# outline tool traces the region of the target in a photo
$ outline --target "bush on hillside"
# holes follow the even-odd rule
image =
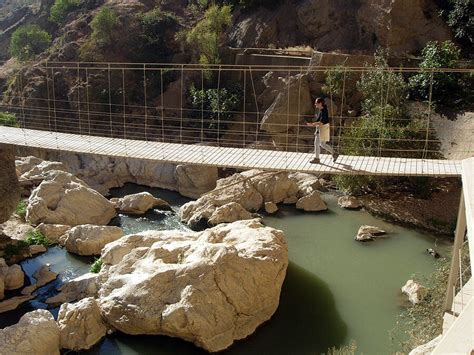
[[[82,1],[80,0],[56,0],[50,10],[50,15],[49,20],[57,24],[61,24],[65,21],[67,14],[76,8],[81,5]]]
[[[411,96],[416,99],[429,100],[431,91],[431,98],[433,102],[453,101],[461,96],[461,87],[460,76],[458,73],[438,71],[429,69],[435,69],[454,68],[460,56],[460,50],[451,41],[447,41],[440,43],[435,41],[428,43],[422,51],[422,60],[419,66],[423,71],[411,77],[409,82],[411,91]]]
[[[445,19],[447,24],[453,29],[456,38],[457,38],[466,44],[472,46],[474,43],[474,2],[471,0],[447,0],[442,2],[442,7],[441,16]]]
[[[205,13],[203,19],[196,24],[186,35],[186,39],[187,43],[197,50],[199,57],[199,62],[202,64],[220,64],[219,48],[221,37],[227,27],[230,26],[232,17],[231,8],[229,5],[218,6],[220,5],[211,5]]]
[[[36,25],[27,25],[20,27],[13,32],[10,43],[10,51],[11,55],[23,61],[33,59],[37,54],[41,53],[50,46],[52,39],[48,33]]]

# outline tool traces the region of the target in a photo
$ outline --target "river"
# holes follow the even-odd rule
[[[400,294],[401,286],[414,275],[426,275],[435,270],[437,261],[425,253],[427,248],[435,246],[435,237],[410,229],[387,223],[362,211],[348,211],[337,207],[337,195],[329,193],[322,195],[330,210],[320,213],[305,213],[298,211],[292,206],[280,206],[280,211],[274,216],[264,216],[264,223],[284,231],[289,247],[289,266],[282,290],[279,308],[271,320],[259,327],[253,335],[236,343],[223,354],[313,354],[326,352],[329,347],[345,345],[354,339],[357,345],[357,353],[372,354],[389,354],[401,349],[390,340],[389,331],[395,327],[396,318],[406,305],[405,297]],[[0,327],[15,323],[22,314],[34,308],[46,308],[45,299],[53,294],[61,283],[87,272],[92,259],[74,256],[55,246],[38,257],[24,261],[22,267],[29,276],[43,263],[50,263],[53,271],[61,273],[58,280],[41,288],[37,299],[1,316]],[[85,354],[205,354],[206,352],[182,340],[161,336],[132,336],[117,333],[108,336]],[[111,196],[117,197],[146,190],[170,203],[174,212],[164,212],[152,211],[141,217],[119,216],[112,222],[123,227],[126,234],[148,229],[187,229],[179,220],[176,213],[181,205],[190,200],[173,192],[130,184],[122,188],[111,190]],[[359,227],[364,224],[375,225],[387,231],[388,237],[373,242],[361,243],[353,239]],[[436,249],[445,255],[450,246],[445,240],[437,240]],[[56,315],[59,308],[53,308],[52,313]]]

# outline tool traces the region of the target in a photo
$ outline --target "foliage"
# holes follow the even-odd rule
[[[99,273],[102,267],[103,263],[103,261],[99,258],[100,259],[95,259],[95,260],[92,264],[90,268],[90,272],[95,273]]]
[[[114,10],[107,7],[103,7],[94,17],[90,25],[93,31],[92,34],[92,39],[100,46],[106,46],[112,44],[114,39],[114,35],[120,23],[118,16]]]
[[[109,49],[115,46],[118,41],[118,37],[117,33],[120,23],[118,16],[114,10],[104,6],[94,17],[90,24],[92,31],[91,37],[85,42],[83,44],[80,49],[80,58],[83,60],[100,60],[105,59],[101,56],[105,49]]]
[[[228,5],[218,6],[220,5],[211,5],[205,13],[203,19],[196,24],[186,35],[186,40],[190,45],[195,46],[199,54],[199,62],[202,64],[216,64],[220,63],[219,48],[219,43],[222,35],[225,30],[231,23],[231,7]]]
[[[18,120],[17,122],[16,116],[14,113],[4,112],[0,112],[0,126],[19,127]]]
[[[325,71],[326,78],[325,85],[323,88],[325,94],[330,95],[339,96],[342,92],[344,81],[350,80],[351,73],[346,70],[344,65],[339,65],[334,68],[329,69]]]
[[[173,51],[169,50],[173,43],[173,37],[169,36],[168,33],[174,33],[179,25],[177,18],[171,13],[163,11],[157,7],[147,12],[136,15],[138,24],[137,29],[137,40],[135,52],[133,56],[135,60],[148,62],[153,61],[167,61],[167,54]]]
[[[444,258],[439,260],[437,270],[428,276],[421,279],[420,284],[427,288],[428,292],[423,301],[415,305],[410,306],[400,315],[395,328],[391,331],[392,341],[399,343],[407,353],[414,348],[420,345],[424,344],[442,333],[443,317],[443,306],[445,298],[446,287],[449,275],[450,267],[450,260]],[[464,266],[463,271],[463,280],[467,280],[470,278],[469,255],[467,243],[465,243],[461,253],[461,264]]]
[[[20,218],[24,220],[26,215],[26,209],[28,205],[26,201],[23,200],[19,202],[16,208],[15,212]]]
[[[217,88],[198,90],[192,85],[189,91],[192,107],[195,109],[194,116],[200,119],[203,115],[207,127],[211,129],[217,129],[218,121],[220,130],[224,130],[231,119],[234,113],[233,111],[237,111],[241,104],[241,89],[239,85],[234,85],[227,88]]]
[[[62,24],[65,20],[68,13],[82,4],[82,0],[56,0],[50,10],[50,15],[49,20],[57,24]]]
[[[38,54],[42,52],[48,48],[52,40],[51,36],[37,25],[27,25],[20,27],[13,32],[10,43],[10,51],[11,55],[23,61],[33,59]]]
[[[441,12],[442,17],[446,20],[447,24],[452,27],[456,38],[466,42],[466,44],[473,46],[474,38],[474,2],[471,0],[448,0],[443,2],[444,4],[444,8]]]
[[[362,103],[362,117],[357,120],[349,126],[344,127],[341,137],[341,153],[347,155],[367,156],[365,155],[382,156],[412,157],[424,149],[426,129],[426,120],[421,117],[407,118],[405,105],[407,86],[401,74],[389,68],[386,58],[386,53],[378,51],[375,56],[375,65],[367,68],[357,83],[357,88],[363,95],[364,99]],[[357,194],[369,190],[380,192],[389,180],[373,176],[346,175],[342,176],[335,176],[334,180],[339,188],[344,191]]]
[[[49,247],[51,244],[47,238],[40,231],[36,230],[31,230],[26,233],[26,237],[25,242],[29,245],[42,245],[45,247]]]
[[[352,355],[356,354],[357,346],[356,341],[352,340],[349,345],[342,346],[338,348],[334,347],[328,349],[327,355]]]
[[[432,94],[432,101],[436,102],[453,101],[455,95],[459,94],[460,89],[459,74],[439,71],[431,71],[432,68],[454,68],[460,56],[460,50],[450,41],[446,41],[441,43],[434,41],[428,43],[422,51],[422,60],[419,67],[425,70],[411,77],[409,83],[412,97],[420,99],[429,99],[431,90]]]

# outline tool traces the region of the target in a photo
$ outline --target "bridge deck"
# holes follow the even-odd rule
[[[340,156],[336,163],[332,163],[332,156],[321,154],[321,164],[311,164],[312,153],[304,153],[251,149],[219,147],[200,145],[191,145],[122,139],[51,132],[8,127],[0,127],[0,143],[39,148],[84,153],[159,161],[174,163],[226,167],[244,169],[260,169],[278,171],[295,171],[313,173],[406,176],[461,176],[461,162],[453,160],[438,160],[376,157],[352,156]]]

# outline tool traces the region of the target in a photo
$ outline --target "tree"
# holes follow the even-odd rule
[[[81,0],[56,0],[50,10],[50,15],[49,20],[57,24],[61,24],[64,22],[67,15],[70,11],[76,8],[81,4]]]
[[[451,72],[433,71],[429,69],[443,68],[454,68],[460,56],[460,50],[450,41],[446,41],[441,43],[435,41],[427,43],[422,52],[422,60],[419,66],[422,71],[410,78],[411,97],[418,99],[429,99],[431,91],[433,101],[440,102],[444,101],[448,96],[452,101],[454,95],[459,95],[460,91],[459,74]]]
[[[100,46],[107,46],[112,44],[115,36],[114,36],[118,26],[120,25],[119,19],[115,11],[107,7],[103,7],[95,16],[90,25],[93,31],[92,34],[92,40],[96,42]]]
[[[52,39],[48,33],[36,25],[28,25],[17,28],[12,35],[10,45],[10,54],[20,60],[32,60],[37,54],[41,53],[50,46]]]
[[[448,25],[453,28],[455,37],[466,43],[468,45],[472,46],[474,41],[474,2],[471,0],[448,0],[443,2],[443,9],[440,14],[445,18]]]
[[[186,40],[189,44],[196,47],[199,53],[199,62],[202,64],[216,64],[220,63],[219,50],[219,44],[222,34],[231,23],[231,7],[228,5],[218,6],[220,5],[211,5],[205,13],[203,19],[200,21],[187,33]]]

